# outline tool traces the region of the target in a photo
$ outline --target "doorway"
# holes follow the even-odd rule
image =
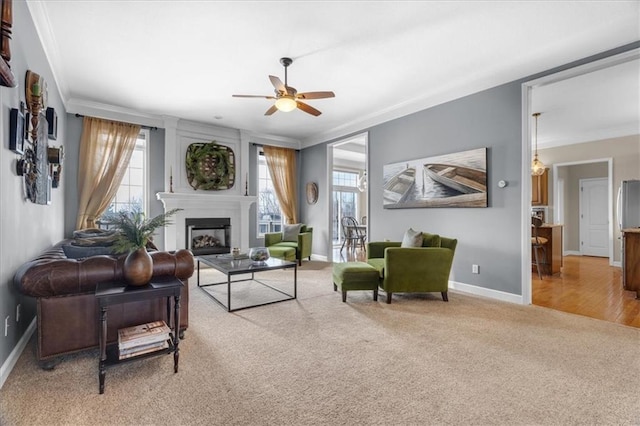
[[[555,84],[567,82],[580,89],[580,93],[585,95],[591,93],[589,85],[581,85],[573,82],[584,81],[583,77],[607,72],[612,69],[619,70],[621,65],[637,62],[640,57],[640,48],[625,52],[524,83],[522,89],[522,182],[530,181],[530,166],[532,158],[532,135],[531,117],[534,110],[533,94],[534,90],[554,90]],[[522,207],[521,228],[523,257],[521,261],[522,303],[527,304],[532,304],[532,279],[530,263],[531,254],[530,239],[531,235],[530,226],[530,214],[531,186],[525,185],[521,199]],[[580,115],[578,120],[571,122],[563,121],[563,123],[571,124],[574,137],[573,144],[608,138],[605,133],[608,128],[596,127],[597,121],[590,116]],[[607,214],[608,222],[607,231],[609,242],[609,267],[613,266],[613,236],[614,232],[613,213],[613,202],[610,201]],[[554,164],[554,197],[568,190],[567,184],[558,192],[555,180],[559,176],[555,172],[556,164]],[[567,134],[556,134],[557,140],[550,138],[548,147],[561,145],[558,141],[564,137],[566,139]],[[611,200],[613,172],[609,162],[608,180],[609,184],[609,199]],[[559,222],[565,221],[555,216],[560,210],[567,218],[566,206],[554,209],[554,218]],[[563,105],[556,105],[548,108],[546,112],[552,111],[557,112],[562,111]],[[577,128],[583,125],[585,130],[587,124],[595,124],[586,131],[579,132]],[[600,78],[601,88],[606,87],[604,82],[613,80]],[[538,149],[545,149],[541,142],[544,138],[538,139]],[[579,153],[576,158],[585,157],[584,153]],[[546,113],[540,110],[536,105],[536,112]],[[580,250],[578,246],[575,250],[579,255]],[[591,113],[597,109],[591,108]],[[550,123],[552,116],[548,115]],[[571,96],[565,96],[568,100]],[[554,161],[548,161],[551,165]]]
[[[580,179],[580,199],[579,201],[581,214],[580,217],[580,239],[581,243],[580,247],[582,256],[587,256],[608,257],[609,253],[609,243],[607,229],[608,224],[607,211],[607,205],[611,201],[607,189],[607,179],[598,178],[592,179]]]
[[[330,194],[328,207],[329,215],[328,229],[330,230],[328,237],[328,261],[333,262],[345,261],[339,250],[342,245],[344,238],[340,222],[341,218],[345,216],[354,217],[360,223],[368,225],[368,185],[366,172],[368,164],[367,153],[368,133],[363,133],[327,145],[328,153],[327,186]]]

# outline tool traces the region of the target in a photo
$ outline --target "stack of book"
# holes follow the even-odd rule
[[[171,330],[164,321],[156,321],[148,323],[121,329],[118,330],[118,337],[119,359],[124,359],[168,348]]]

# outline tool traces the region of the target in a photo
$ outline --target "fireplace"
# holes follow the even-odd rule
[[[186,248],[190,249],[194,255],[231,253],[231,222],[230,218],[185,218]]]

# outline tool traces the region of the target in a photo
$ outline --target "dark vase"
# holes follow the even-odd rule
[[[123,273],[124,273],[124,277],[128,284],[135,286],[139,286],[146,285],[150,280],[153,274],[153,260],[145,248],[140,248],[129,253],[125,259]]]

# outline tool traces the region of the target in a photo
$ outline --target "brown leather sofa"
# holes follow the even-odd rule
[[[37,258],[22,265],[14,275],[14,284],[21,293],[37,299],[37,357],[41,367],[47,369],[53,368],[59,361],[59,356],[99,347],[98,336],[99,309],[94,295],[97,283],[123,279],[122,269],[124,257],[101,255],[78,259],[67,258],[62,248],[63,244],[68,244],[70,240],[64,240],[49,249]],[[182,291],[180,317],[180,337],[188,326],[189,297],[188,282],[194,271],[194,261],[192,253],[186,249],[173,252],[156,251],[150,253],[154,263],[154,277],[165,276],[175,276],[185,284]],[[166,299],[155,299],[150,301],[133,302],[109,307],[108,313],[108,325],[107,340],[114,343],[117,339],[117,329],[160,319],[167,321]]]

